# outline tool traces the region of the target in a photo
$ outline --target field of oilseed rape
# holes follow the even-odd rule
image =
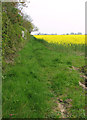
[[[33,36],[39,39],[43,39],[49,43],[56,43],[64,45],[69,45],[74,44],[78,45],[79,44],[85,44],[85,35],[35,35]]]

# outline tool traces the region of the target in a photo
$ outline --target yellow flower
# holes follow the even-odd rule
[[[69,45],[71,46],[71,44],[85,44],[85,35],[34,35],[34,37],[36,37],[38,39],[43,39],[49,43],[56,43],[66,45],[64,44]]]

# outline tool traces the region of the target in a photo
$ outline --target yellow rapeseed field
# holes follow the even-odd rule
[[[85,35],[35,35],[33,36],[39,39],[43,39],[48,42],[51,43],[56,43],[65,45],[66,44],[70,45],[73,44],[78,44],[76,45],[81,44],[85,44]]]

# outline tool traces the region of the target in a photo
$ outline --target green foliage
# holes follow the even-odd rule
[[[1,62],[5,63],[5,60],[10,59],[12,59],[13,54],[15,54],[18,49],[22,47],[23,47],[23,46],[26,42],[27,41],[28,41],[30,37],[30,33],[33,29],[33,26],[31,22],[25,19],[23,19],[23,13],[22,15],[21,10],[18,9],[18,3],[14,2],[16,3],[12,2],[3,2],[2,5],[2,55],[3,61]],[[25,35],[23,39],[22,37],[22,31],[26,32],[25,33]],[[6,64],[3,64],[3,68],[5,67],[4,65]]]
[[[18,43],[19,45],[21,41],[20,37],[21,39],[21,32],[23,28],[20,27],[18,23],[14,24],[12,24],[10,20],[6,14],[6,13],[3,12],[2,19],[2,45],[3,53],[4,57],[6,57],[11,53],[9,52],[13,51],[13,48],[18,46]]]

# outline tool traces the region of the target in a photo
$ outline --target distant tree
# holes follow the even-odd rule
[[[74,33],[72,32],[69,34],[74,35]]]
[[[82,35],[82,33],[80,32],[76,33],[79,35]]]
[[[38,34],[39,35],[41,35],[40,31]]]

